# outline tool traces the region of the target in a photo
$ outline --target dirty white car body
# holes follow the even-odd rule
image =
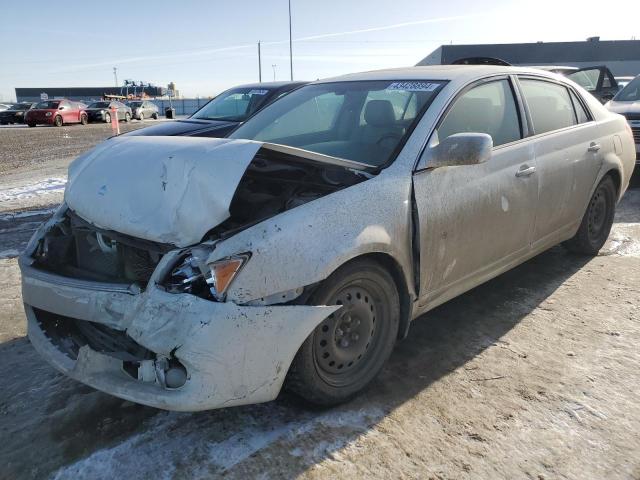
[[[390,272],[399,298],[399,325],[392,341],[406,335],[411,319],[575,235],[596,188],[607,175],[615,184],[615,202],[625,193],[634,164],[635,148],[624,119],[607,111],[596,99],[565,78],[533,69],[485,66],[420,67],[356,74],[312,84],[329,87],[335,82],[387,82],[390,89],[432,93],[423,114],[419,115],[384,168],[321,153],[258,140],[134,137],[109,139],[71,164],[64,205],[34,236],[21,259],[23,294],[32,345],[54,366],[72,378],[119,397],[164,409],[193,411],[273,400],[278,395],[297,351],[323,321],[344,309],[342,305],[308,304],[306,293],[355,259],[368,258]],[[465,127],[464,144],[451,141],[447,155],[435,154],[437,130],[467,91],[494,81],[510,87],[518,113],[520,138],[491,147],[491,138]],[[537,135],[519,85],[526,78],[562,86],[578,98],[588,118],[581,123]],[[248,212],[274,200],[270,197],[243,198],[243,185],[270,175],[300,187],[286,172],[297,170],[317,194],[299,193],[256,221]],[[124,255],[126,275],[138,281],[112,282],[88,278],[83,265],[70,266],[59,260],[70,249],[91,264],[100,255]],[[210,299],[196,293],[195,278],[210,276],[217,265],[234,265],[229,285]],[[381,125],[386,112],[371,113],[371,126]],[[237,201],[249,201],[242,210],[247,218],[237,222]],[[73,243],[79,234],[93,240],[83,247]],[[271,112],[281,99],[255,117]],[[189,291],[177,291],[176,278]]]

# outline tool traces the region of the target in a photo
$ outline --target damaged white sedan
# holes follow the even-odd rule
[[[634,164],[635,146],[624,118],[608,112],[597,100],[568,79],[538,70],[490,66],[421,67],[357,74],[306,85],[268,106],[225,139],[169,137],[123,137],[110,139],[76,160],[70,167],[64,205],[36,232],[20,261],[30,341],[43,357],[68,376],[118,397],[164,409],[192,411],[273,400],[284,386],[310,401],[326,405],[344,401],[359,392],[380,372],[396,341],[406,335],[411,319],[563,241],[573,251],[595,255],[609,234],[616,204],[626,190]]]

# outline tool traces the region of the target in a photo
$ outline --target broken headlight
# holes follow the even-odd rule
[[[229,287],[236,276],[250,257],[249,253],[236,255],[207,264],[195,255],[189,254],[185,256],[171,272],[165,285],[168,291],[174,293],[190,293],[206,299],[214,299],[218,301],[223,301]]]

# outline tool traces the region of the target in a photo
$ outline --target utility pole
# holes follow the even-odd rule
[[[293,80],[293,72],[292,51],[292,31],[291,10],[291,0],[288,1],[289,21],[289,36],[290,58],[290,78],[292,82]]]
[[[115,86],[118,87],[117,69],[117,68],[118,67],[113,67],[113,71],[115,82]]]
[[[273,74],[273,79],[274,83],[276,79],[276,69],[277,65],[276,64],[272,64]]]
[[[262,42],[258,41],[258,58],[259,76],[259,80],[260,84],[262,82],[261,65],[261,43]]]

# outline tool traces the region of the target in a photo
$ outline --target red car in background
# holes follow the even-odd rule
[[[27,112],[25,122],[29,127],[34,127],[38,124],[47,124],[59,127],[64,124],[79,123],[86,125],[88,121],[88,117],[84,109],[86,107],[84,104],[63,99],[57,100],[49,100],[40,102],[32,109]]]

